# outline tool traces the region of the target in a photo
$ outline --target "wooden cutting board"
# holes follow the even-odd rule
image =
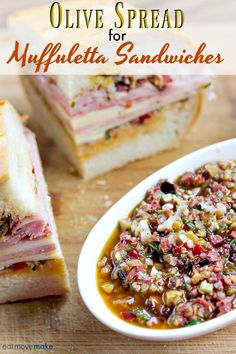
[[[62,354],[70,353],[89,354],[95,353],[106,354],[132,354],[136,353],[161,354],[194,354],[199,353],[209,354],[236,353],[236,343],[235,339],[236,325],[232,325],[227,328],[206,336],[186,341],[169,343],[149,343],[126,338],[106,328],[95,319],[84,306],[79,295],[76,279],[76,270],[78,257],[84,241],[94,223],[101,217],[110,205],[115,202],[132,187],[153,172],[179,157],[194,150],[212,143],[235,137],[236,133],[236,79],[232,77],[224,77],[216,79],[216,89],[217,97],[214,101],[206,102],[202,116],[193,130],[184,140],[179,149],[161,154],[129,165],[123,168],[91,181],[87,182],[82,181],[73,175],[72,170],[64,158],[54,146],[41,135],[38,136],[45,174],[53,202],[54,211],[63,250],[69,270],[72,290],[66,298],[49,298],[37,301],[28,301],[12,304],[0,305],[0,353],[35,353],[40,351],[11,349],[11,345],[40,345],[44,343],[53,346],[52,350],[41,351]],[[30,109],[17,78],[2,76],[0,80],[0,97],[10,99],[21,113],[29,113]]]

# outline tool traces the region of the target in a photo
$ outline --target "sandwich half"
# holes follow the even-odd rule
[[[34,109],[33,117],[42,126],[49,137],[53,139],[58,146],[85,179],[91,178],[133,161],[177,146],[199,115],[202,105],[202,93],[209,83],[209,78],[205,76],[185,76],[181,77],[159,76],[88,76],[84,77],[78,76],[24,76],[22,81]]]
[[[134,160],[143,158],[161,151],[176,147],[198,117],[202,106],[202,93],[209,83],[209,78],[205,75],[118,75],[88,75],[85,71],[72,69],[70,65],[64,65],[59,75],[59,67],[55,66],[44,75],[40,72],[36,75],[26,75],[21,79],[34,109],[32,117],[42,126],[47,134],[58,146],[84,178],[88,179],[124,165]],[[53,43],[63,43],[63,48],[69,50],[75,42],[80,44],[80,50],[75,54],[80,54],[89,47],[97,47],[101,50],[107,48],[107,31],[114,26],[114,4],[108,0],[98,0],[97,4],[104,9],[104,28],[88,31],[85,27],[65,29],[65,22],[58,30],[52,29],[48,20],[49,6],[34,7],[25,11],[19,11],[10,15],[8,19],[8,24],[15,34],[24,42],[29,37],[37,48],[44,48],[49,41]],[[65,2],[66,6],[75,15],[77,9],[91,10],[91,2],[83,0]],[[181,35],[181,42],[184,46],[189,45],[189,40]],[[108,72],[115,74],[120,71],[113,71],[109,69],[112,65],[108,66]],[[132,33],[140,33],[134,28]],[[101,72],[106,73],[105,66]],[[72,75],[77,72],[83,75]],[[74,22],[77,20],[72,16]]]
[[[35,137],[33,133],[23,125],[18,114],[8,101],[0,101],[0,303],[11,302],[24,299],[35,298],[52,295],[62,295],[69,291],[69,284],[67,271],[58,238],[46,185],[43,174]]]

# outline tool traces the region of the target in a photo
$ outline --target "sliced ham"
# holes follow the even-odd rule
[[[32,249],[21,251],[20,255],[18,252],[17,252],[6,255],[4,255],[0,256],[0,264],[6,263],[8,261],[13,260],[17,258],[23,258],[25,261],[25,257],[29,257],[36,256],[43,254],[46,254],[52,252],[56,249],[56,245],[53,243],[47,245],[36,247],[35,248],[32,240]],[[12,264],[15,263],[14,261]]]
[[[32,163],[32,173],[34,173],[35,179],[35,189],[38,205],[38,213],[35,215],[30,215],[20,220],[14,220],[10,222],[9,229],[2,241],[0,243],[0,268],[7,267],[19,262],[51,259],[60,256],[61,252],[56,233],[52,212],[50,207],[46,185],[43,177],[41,163],[39,157],[34,135],[27,129],[25,129],[25,136],[29,146],[29,152]]]
[[[166,83],[165,87],[161,90],[150,81],[146,80],[142,80],[138,86],[127,91],[121,91],[116,88],[115,85],[107,89],[96,89],[84,91],[76,96],[72,102],[68,99],[63,91],[57,86],[55,82],[49,80],[44,76],[36,76],[31,78],[32,82],[40,92],[52,109],[57,117],[62,123],[68,132],[78,144],[89,142],[103,138],[106,131],[115,128],[132,121],[148,113],[156,111],[166,105],[182,100],[190,98],[196,94],[210,82],[209,77],[196,75],[190,76],[186,76],[180,77],[176,77]]]
[[[45,221],[41,219],[36,216],[29,216],[13,224],[9,232],[5,237],[4,241],[0,242],[0,249],[4,249],[13,245],[16,244],[23,239],[29,238],[30,239],[36,239],[48,236],[50,232],[48,225]]]
[[[44,220],[38,218],[34,216],[29,216],[31,217],[27,217],[20,221],[13,227],[12,231],[12,235],[14,236],[20,235],[24,235],[30,238],[35,239],[47,236],[50,232],[47,225]]]
[[[165,89],[161,90],[149,81],[143,80],[136,88],[132,88],[128,91],[114,90],[113,88],[110,92],[103,89],[88,90],[74,98],[73,105],[69,101],[65,95],[58,86],[54,82],[49,80],[44,76],[35,76],[34,79],[43,90],[45,94],[56,100],[63,108],[71,118],[93,111],[97,111],[117,105],[123,105],[126,101],[134,103],[141,100],[152,97],[159,97],[161,102],[165,96],[174,97],[178,97],[181,92],[182,97],[187,97],[193,94],[193,90],[199,89],[199,85],[203,85],[209,82],[209,78],[205,76],[197,76],[187,76],[180,78],[175,78],[166,83]]]

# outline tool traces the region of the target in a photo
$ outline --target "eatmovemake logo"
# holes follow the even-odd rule
[[[10,343],[6,344],[3,344],[2,346],[2,350],[7,350],[7,351],[11,350],[24,351],[24,352],[31,351],[49,351],[55,348],[54,347],[52,344],[44,343],[32,344],[14,343]]]

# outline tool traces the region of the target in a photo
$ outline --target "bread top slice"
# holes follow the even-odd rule
[[[16,219],[20,219],[26,216],[33,215],[38,212],[38,203],[35,191],[35,180],[32,163],[29,152],[29,146],[25,137],[24,128],[19,116],[11,104],[7,101],[0,101],[0,218],[11,216],[13,220]]]

